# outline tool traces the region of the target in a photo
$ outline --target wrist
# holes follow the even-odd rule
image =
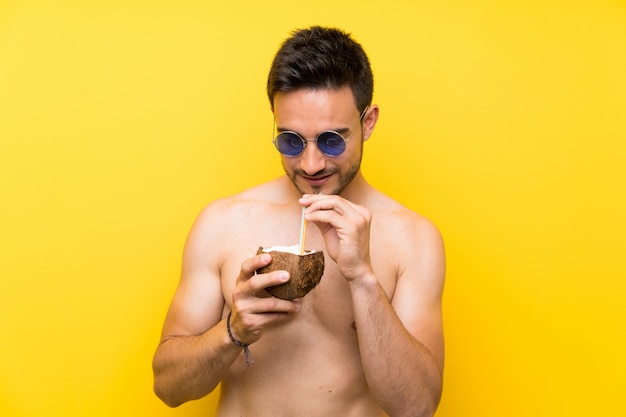
[[[377,288],[379,283],[377,278],[372,271],[368,271],[361,274],[356,278],[348,279],[348,284],[352,290],[372,290]]]
[[[232,311],[228,313],[227,320],[226,319],[228,337],[232,343],[239,347],[243,348],[244,352],[244,357],[246,366],[254,365],[254,361],[250,353],[249,348],[249,344],[246,344],[236,339],[233,335],[231,328],[230,322]]]

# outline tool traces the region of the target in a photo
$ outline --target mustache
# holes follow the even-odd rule
[[[300,169],[294,169],[294,174],[304,177],[309,178],[315,178],[326,177],[336,172],[333,170],[329,170],[327,169],[321,170],[313,174],[309,174],[304,171]]]

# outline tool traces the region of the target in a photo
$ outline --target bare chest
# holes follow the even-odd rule
[[[315,323],[326,332],[331,332],[335,336],[343,334],[348,329],[354,332],[354,321],[352,313],[352,303],[348,285],[339,271],[337,265],[325,250],[325,243],[318,229],[313,225],[309,225],[306,237],[305,249],[324,251],[325,263],[324,274],[316,288],[300,300],[302,308],[298,321],[306,322],[308,326]],[[299,243],[299,219],[295,215],[293,219],[277,221],[270,218],[266,221],[238,228],[237,233],[224,239],[224,246],[220,248],[224,260],[221,267],[222,290],[225,302],[225,309],[230,309],[232,293],[243,262],[255,255],[259,247],[290,246]],[[371,244],[372,263],[379,281],[390,299],[393,294],[397,277],[395,273],[396,269],[391,258],[384,251],[384,241],[381,245]],[[377,242],[376,229],[372,228],[372,242]]]

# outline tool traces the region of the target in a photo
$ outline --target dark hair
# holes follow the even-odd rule
[[[348,85],[352,90],[359,113],[371,104],[373,92],[373,76],[368,58],[361,45],[352,39],[350,34],[339,29],[313,26],[307,29],[295,30],[290,37],[284,41],[273,60],[267,82],[267,92],[272,108],[274,96],[280,92],[288,92],[304,88],[317,89],[321,88],[332,89],[338,89]]]

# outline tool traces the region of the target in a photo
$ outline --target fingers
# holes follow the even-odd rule
[[[284,300],[272,297],[260,297],[254,296],[240,297],[236,290],[233,294],[232,312],[231,319],[231,326],[239,341],[249,344],[254,342],[261,338],[264,329],[278,325],[291,319],[300,310],[300,306],[299,302]]]
[[[232,293],[232,300],[233,320],[237,321],[236,327],[244,333],[256,332],[270,322],[292,314],[299,310],[299,303],[275,298],[271,296],[264,290],[268,287],[288,282],[290,276],[287,271],[274,271],[263,274],[257,274],[256,270],[269,264],[272,258],[270,254],[264,253],[245,260],[242,264],[240,275],[237,279],[235,288]]]
[[[270,286],[281,284],[288,281],[290,277],[289,272],[280,270],[264,274],[256,274],[256,271],[260,268],[268,265],[271,261],[271,255],[267,253],[263,253],[255,256],[244,261],[242,265],[240,274],[237,281],[237,286],[239,289],[239,293],[243,293],[248,296],[255,295]]]
[[[338,266],[343,277],[348,280],[354,280],[367,274],[364,273],[371,270],[371,262],[369,254],[370,238],[370,228],[373,214],[366,208],[355,204],[337,195],[303,195],[299,201],[305,208],[305,218],[315,223],[320,231],[324,239],[327,253]]]
[[[241,268],[241,272],[240,276],[244,277],[248,279],[254,275],[256,270],[264,266],[268,265],[271,261],[271,255],[267,253],[262,253],[244,261]]]
[[[367,225],[371,222],[371,213],[368,209],[364,208],[336,195],[317,195],[305,194],[299,199],[299,203],[306,207],[305,214],[306,219],[310,221],[329,224],[338,229],[345,228],[347,232],[353,226],[359,229]]]
[[[249,344],[258,340],[262,335],[264,329],[270,326],[278,324],[290,319],[300,308],[300,303],[272,297],[264,290],[268,287],[286,282],[290,277],[288,271],[274,271],[264,274],[256,274],[255,271],[271,262],[271,254],[260,254],[244,261],[235,288],[232,293],[232,302],[231,329],[237,339],[243,343]]]
[[[347,215],[353,212],[363,215],[370,211],[363,207],[353,203],[337,195],[305,194],[299,199],[299,203],[305,207],[306,207],[305,213],[311,213],[320,210],[332,210],[341,215]]]

